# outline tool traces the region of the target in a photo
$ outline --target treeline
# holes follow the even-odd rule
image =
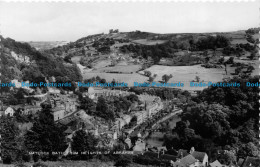
[[[117,117],[118,119],[122,113],[127,114],[130,107],[133,103],[138,103],[139,101],[138,97],[135,95],[129,95],[124,97],[122,96],[118,97],[116,96],[112,96],[108,99],[103,97],[99,97],[96,104],[92,99],[91,99],[88,97],[83,97],[81,94],[79,97],[80,103],[80,107],[78,108],[85,110],[87,114],[94,116],[96,116],[104,119],[105,120],[110,120],[114,121]]]
[[[197,42],[195,42],[192,40],[189,41],[189,42],[191,46],[192,50],[197,51],[205,50],[210,49],[215,50],[217,48],[222,48],[226,47],[230,45],[230,40],[226,37],[219,35],[215,36],[217,37],[213,36],[208,36],[204,38],[200,38]]]
[[[176,149],[184,148],[187,149],[194,147],[198,150],[207,152],[213,160],[217,159],[218,151],[227,150],[235,154],[227,154],[221,161],[227,164],[234,161],[234,155],[244,158],[247,156],[255,156],[259,155],[258,139],[259,103],[258,104],[259,96],[259,91],[258,87],[245,87],[246,82],[259,83],[259,76],[256,76],[245,79],[235,78],[228,82],[236,82],[241,84],[241,87],[211,87],[202,91],[198,97],[194,97],[186,106],[181,116],[182,121],[177,123],[176,127],[172,131],[172,133],[165,136],[165,145],[170,148],[172,147]]]
[[[136,54],[137,56],[141,56],[146,59],[149,57],[151,57],[156,65],[159,62],[161,58],[166,57],[171,57],[175,54],[174,53],[180,50],[201,51],[207,50],[210,49],[214,50],[218,48],[224,48],[229,46],[230,44],[230,40],[224,36],[218,35],[215,37],[213,36],[209,36],[198,39],[197,41],[192,38],[193,39],[188,39],[184,41],[179,42],[175,40],[173,41],[169,41],[166,43],[158,45],[151,45],[153,46],[145,45],[133,45],[135,44],[125,45],[121,46],[120,49],[123,53],[131,52]]]
[[[150,37],[151,38],[155,36],[156,35],[158,34],[155,34],[147,32],[142,32],[138,30],[137,30],[135,31],[134,31],[127,33],[127,37],[131,39],[146,39]]]
[[[250,35],[258,34],[260,31],[260,27],[256,28],[251,28],[245,31],[247,34],[252,34]]]
[[[182,107],[182,106],[190,101],[191,97],[190,93],[188,91],[184,91],[179,89],[159,88],[152,88],[136,87],[132,87],[128,90],[131,92],[133,92],[138,95],[142,94],[146,94],[154,96],[158,96],[159,97],[163,100],[172,100],[172,99],[176,100],[175,103],[177,106]],[[175,98],[177,99],[174,99]]]

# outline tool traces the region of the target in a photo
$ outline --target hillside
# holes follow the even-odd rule
[[[0,59],[1,67],[0,71],[2,75],[1,79],[3,82],[9,82],[15,79],[21,81],[25,81],[36,82],[45,81],[45,77],[48,79],[53,76],[59,81],[64,81],[68,82],[77,81],[81,80],[81,75],[76,65],[71,64],[67,64],[62,58],[44,53],[38,51],[27,43],[21,43],[9,38],[4,38],[0,36],[1,40],[1,44],[2,50]]]
[[[46,53],[56,57],[60,57],[70,64],[77,64],[81,71],[83,79],[89,79],[93,77],[99,76],[109,81],[115,80],[123,82],[128,82],[131,87],[133,82],[147,82],[150,77],[143,74],[145,69],[151,70],[160,77],[165,74],[170,75],[172,71],[178,71],[177,66],[183,66],[184,69],[189,65],[191,69],[184,75],[177,73],[171,74],[177,76],[178,81],[191,82],[190,78],[194,78],[199,75],[203,81],[214,80],[219,81],[223,78],[229,77],[241,74],[234,71],[240,66],[238,70],[242,73],[250,66],[254,66],[253,74],[257,74],[258,64],[257,60],[258,52],[257,52],[259,40],[257,34],[252,30],[241,31],[214,33],[194,33],[162,34],[138,31],[128,32],[124,32],[112,31],[107,34],[96,34],[81,38],[73,42],[44,51]],[[154,71],[154,65],[165,66],[171,66],[170,70],[163,74],[158,71]],[[201,70],[195,74],[198,65],[203,69],[214,69],[206,74]],[[155,81],[161,82],[161,78],[156,77]],[[231,63],[227,60],[234,59]],[[169,82],[175,81],[170,78]]]

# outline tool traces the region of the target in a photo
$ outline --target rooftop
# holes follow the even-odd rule
[[[243,167],[259,167],[260,162],[260,158],[252,157],[247,157],[244,162],[242,166]]]

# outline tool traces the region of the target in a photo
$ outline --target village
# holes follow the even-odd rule
[[[259,167],[260,163],[258,139],[258,102],[259,68],[259,27],[241,31],[202,33],[173,33],[161,34],[140,31],[122,32],[117,29],[109,29],[108,33],[100,33],[83,37],[73,42],[58,41],[54,42],[18,42],[10,38],[0,37],[0,49],[1,53],[0,62],[0,80],[0,131],[1,153],[0,160],[3,164],[22,163],[35,164],[40,163],[39,167],[45,167],[41,163],[49,162],[78,161],[90,162],[94,160],[110,162],[115,166],[126,167],[132,165],[166,167]],[[226,84],[237,83],[242,86],[217,86],[222,82]],[[30,86],[30,83],[43,83],[42,86]],[[250,83],[254,86],[243,86],[243,83]],[[61,87],[49,86],[59,83]],[[214,82],[216,86],[206,85]],[[8,86],[8,82],[16,86]]]
[[[80,104],[78,97],[72,92],[68,91],[61,94],[60,90],[55,88],[48,88],[47,93],[42,93],[40,89],[35,90],[28,88],[23,88],[30,92],[34,92],[34,95],[29,95],[25,97],[28,98],[34,97],[30,104],[25,103],[22,105],[14,105],[6,106],[1,103],[0,106],[0,114],[4,117],[14,117],[17,112],[23,115],[37,117],[42,109],[41,104],[48,102],[51,106],[54,124],[61,124],[69,127],[63,132],[66,136],[68,147],[63,153],[63,157],[73,153],[71,145],[75,133],[80,130],[93,134],[95,137],[100,139],[98,143],[95,147],[99,150],[102,149],[111,150],[119,144],[119,138],[124,138],[125,145],[122,151],[128,151],[128,154],[148,156],[160,159],[162,165],[177,167],[246,167],[257,160],[252,157],[248,157],[245,159],[238,159],[236,163],[231,163],[227,165],[222,164],[217,160],[210,162],[207,153],[196,151],[194,147],[189,150],[185,150],[181,149],[176,152],[163,146],[154,146],[146,143],[146,138],[154,131],[160,131],[159,124],[164,121],[169,119],[174,116],[179,114],[183,111],[174,104],[170,104],[163,101],[159,97],[146,94],[137,95],[141,103],[133,103],[129,109],[128,114],[122,114],[113,122],[107,122],[94,116],[89,115],[83,110],[79,108]],[[98,87],[90,87],[83,93],[83,97],[88,97],[97,103],[99,96],[109,100],[113,96],[119,97],[131,95],[136,93],[118,89],[111,90]],[[149,121],[154,120],[148,128],[144,126],[145,122]],[[26,123],[26,130],[30,130],[32,123]],[[135,117],[136,125],[129,126]],[[131,140],[132,136],[137,138],[133,144]],[[15,80],[13,80],[20,89],[19,81]],[[168,109],[168,113],[160,113]],[[20,124],[19,128],[24,128],[24,126]]]

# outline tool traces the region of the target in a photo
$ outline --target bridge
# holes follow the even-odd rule
[[[164,122],[168,120],[172,117],[175,116],[175,115],[183,112],[182,109],[175,109],[174,111],[166,115],[154,123],[151,127],[150,131],[159,131],[158,127],[160,123]]]

